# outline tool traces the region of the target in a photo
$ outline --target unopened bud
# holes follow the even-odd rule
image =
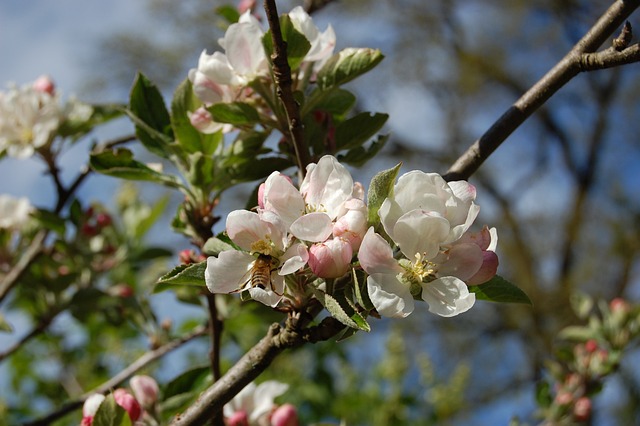
[[[337,278],[343,276],[349,269],[353,251],[351,245],[346,241],[340,238],[334,238],[323,243],[318,243],[311,246],[309,250],[309,257],[308,264],[315,275],[322,278]]]
[[[42,93],[46,93],[50,95],[54,95],[55,90],[55,86],[51,78],[47,75],[43,75],[34,81],[32,85],[33,89],[37,91]]]
[[[573,413],[575,419],[579,421],[587,421],[591,417],[592,405],[590,398],[586,397],[580,397],[576,402],[574,406]]]
[[[144,375],[135,375],[130,380],[130,386],[138,402],[146,409],[148,409],[154,406],[158,398],[159,391],[159,387],[156,381],[152,377]]]
[[[132,422],[134,422],[139,419],[142,413],[141,407],[137,400],[128,392],[124,389],[120,388],[113,391],[113,396],[117,404],[126,410]]]
[[[276,409],[273,413],[271,417],[271,426],[298,426],[299,424],[296,408],[291,404],[284,404]]]
[[[234,412],[229,418],[228,416],[226,423],[229,426],[249,426],[249,422],[247,413],[242,410]]]

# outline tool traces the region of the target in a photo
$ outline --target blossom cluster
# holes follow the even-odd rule
[[[91,108],[72,99],[67,104],[63,105],[52,81],[48,76],[42,76],[32,83],[19,87],[12,84],[6,92],[0,92],[0,156],[3,152],[14,158],[27,158],[33,155],[36,150],[50,144],[62,122],[67,119],[86,119],[91,113]]]
[[[309,285],[330,292],[322,282],[341,277],[360,267],[366,273],[368,297],[379,314],[391,317],[405,317],[414,310],[414,298],[428,302],[430,312],[443,316],[453,316],[470,309],[475,301],[475,295],[469,292],[467,285],[486,282],[495,275],[499,263],[496,254],[497,234],[495,229],[484,228],[478,233],[467,232],[478,214],[475,187],[463,181],[448,183],[438,174],[413,171],[400,177],[378,212],[384,236],[370,226],[362,185],[354,182],[348,170],[333,157],[328,155],[307,167],[307,172],[298,189],[287,176],[274,171],[259,188],[257,211],[235,210],[227,216],[226,231],[230,239],[240,250],[226,250],[208,258],[204,280],[212,293],[229,293],[247,291],[251,298],[273,307],[289,304],[304,298]]]
[[[265,31],[256,17],[251,14],[251,10],[247,10],[241,16],[238,22],[229,26],[224,36],[218,42],[225,52],[217,51],[209,55],[205,49],[199,57],[197,68],[191,69],[188,76],[193,86],[194,93],[203,102],[203,106],[189,113],[191,124],[202,133],[214,133],[220,130],[231,131],[231,126],[214,122],[211,115],[206,108],[221,102],[247,101],[254,98],[254,92],[248,88],[249,84],[257,78],[269,79],[268,61],[262,41]],[[311,45],[302,62],[312,64],[311,72],[316,71],[332,56],[336,39],[333,28],[329,25],[325,31],[321,32],[301,6],[297,6],[288,15],[295,29],[306,37]]]
[[[297,426],[298,422],[297,411],[293,405],[289,404],[278,405],[273,401],[288,390],[288,385],[273,380],[269,380],[257,385],[253,382],[248,385],[241,391],[228,403],[222,408],[226,426]]]

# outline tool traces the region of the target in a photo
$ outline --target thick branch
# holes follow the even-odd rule
[[[275,0],[264,0],[264,6],[271,31],[274,51],[271,57],[273,64],[273,70],[278,96],[284,106],[289,126],[290,138],[294,148],[301,174],[304,174],[306,167],[311,161],[308,150],[303,141],[303,130],[298,103],[295,100],[293,95],[291,70],[287,58],[287,45],[282,36]]]
[[[468,179],[480,166],[500,145],[515,130],[535,111],[563,86],[582,71],[590,71],[640,61],[639,47],[635,45],[620,51],[613,49],[608,49],[598,53],[592,53],[600,47],[640,4],[640,0],[617,0],[579,42],[572,49],[568,54],[512,106],[452,165],[445,176],[448,181],[455,180]]]
[[[232,367],[228,370],[226,374],[201,394],[197,401],[183,413],[176,416],[172,424],[176,426],[199,425],[204,424],[218,414],[227,403],[247,385],[256,378],[271,364],[275,357],[286,349],[299,346],[306,342],[315,342],[329,340],[345,327],[332,317],[327,317],[318,326],[303,330],[296,329],[290,319],[284,328],[277,324],[272,324],[267,334]]]
[[[77,399],[66,403],[56,411],[40,419],[25,423],[24,426],[48,425],[70,412],[80,408],[88,397],[95,393],[106,393],[114,388],[141,369],[147,365],[186,343],[207,333],[207,328],[203,326],[199,326],[189,334],[168,343],[152,351],[146,353],[126,368],[106,382],[92,390],[84,394]]]

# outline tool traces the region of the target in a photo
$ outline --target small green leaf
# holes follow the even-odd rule
[[[136,126],[136,135],[143,145],[150,151],[164,158],[169,158],[171,151],[169,145],[173,140],[170,117],[165,105],[164,100],[158,88],[148,79],[143,74],[138,73],[135,80],[130,94],[129,109],[125,111],[134,122]]]
[[[344,121],[337,126],[335,132],[335,138],[337,150],[343,150],[355,148],[360,146],[366,142],[378,132],[388,119],[388,114],[375,113],[371,114],[367,112],[363,112],[352,117]]]
[[[394,167],[390,169],[382,171],[375,175],[371,180],[368,192],[368,223],[375,227],[380,223],[380,219],[378,215],[378,210],[386,198],[393,193],[395,181],[401,166],[401,162]]]
[[[228,24],[232,24],[238,22],[240,15],[236,7],[229,5],[224,5],[219,7],[215,10],[217,14],[223,18]]]
[[[341,303],[334,297],[318,289],[313,289],[314,294],[331,315],[332,316],[343,324],[355,329],[366,331],[370,331],[370,327],[366,320],[359,314],[353,311],[350,306]],[[346,310],[352,311],[349,314]]]
[[[231,244],[227,236],[227,241],[223,240],[224,235],[219,235],[221,236],[209,238],[205,243],[202,250],[206,254],[212,256],[217,256],[220,252],[228,250],[235,250],[236,248]]]
[[[211,371],[211,366],[199,366],[186,371],[177,376],[164,386],[162,394],[165,399],[178,395],[190,392],[198,389],[199,385],[205,384],[209,378]]]
[[[90,155],[90,166],[96,171],[103,174],[124,179],[133,180],[151,181],[175,188],[182,188],[181,184],[175,176],[167,175],[157,172],[146,165],[133,159],[133,153],[129,150],[125,148],[119,148],[114,151],[105,151]]]
[[[182,286],[190,286],[205,287],[205,273],[207,262],[203,261],[198,263],[186,265],[180,265],[176,267],[171,271],[163,276],[157,281],[154,293],[163,291],[175,285]]]
[[[317,82],[321,90],[325,90],[342,85],[367,72],[376,66],[384,57],[380,51],[376,49],[364,48],[347,48],[331,57],[318,73]]]
[[[116,403],[112,394],[108,394],[100,405],[93,419],[92,426],[119,426],[123,424],[126,411]]]
[[[65,220],[56,214],[48,210],[42,209],[37,209],[32,215],[42,226],[43,228],[48,229],[60,235],[64,235],[66,227]]]
[[[253,126],[260,120],[260,116],[255,108],[247,103],[241,102],[224,103],[220,102],[208,107],[207,109],[211,114],[213,120],[219,123],[228,123],[237,126]]]
[[[367,147],[361,146],[349,150],[346,154],[337,156],[339,160],[348,164],[359,167],[361,166],[375,156],[384,146],[389,139],[389,135],[381,135]]]
[[[477,299],[495,302],[506,303],[517,303],[533,305],[528,296],[519,288],[513,284],[501,277],[497,275],[487,282],[480,285],[473,286],[469,286],[469,291],[475,294]]]
[[[303,34],[296,30],[289,16],[285,14],[280,17],[280,28],[283,40],[286,42],[286,49],[288,64],[293,71],[298,68],[304,59],[311,47],[310,43]],[[262,42],[267,56],[270,60],[274,51],[272,34],[270,29],[263,35]]]

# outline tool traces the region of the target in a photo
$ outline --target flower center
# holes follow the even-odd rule
[[[266,239],[259,240],[251,244],[251,253],[258,253],[270,256],[274,254],[275,248],[273,244],[270,239],[264,238]]]

